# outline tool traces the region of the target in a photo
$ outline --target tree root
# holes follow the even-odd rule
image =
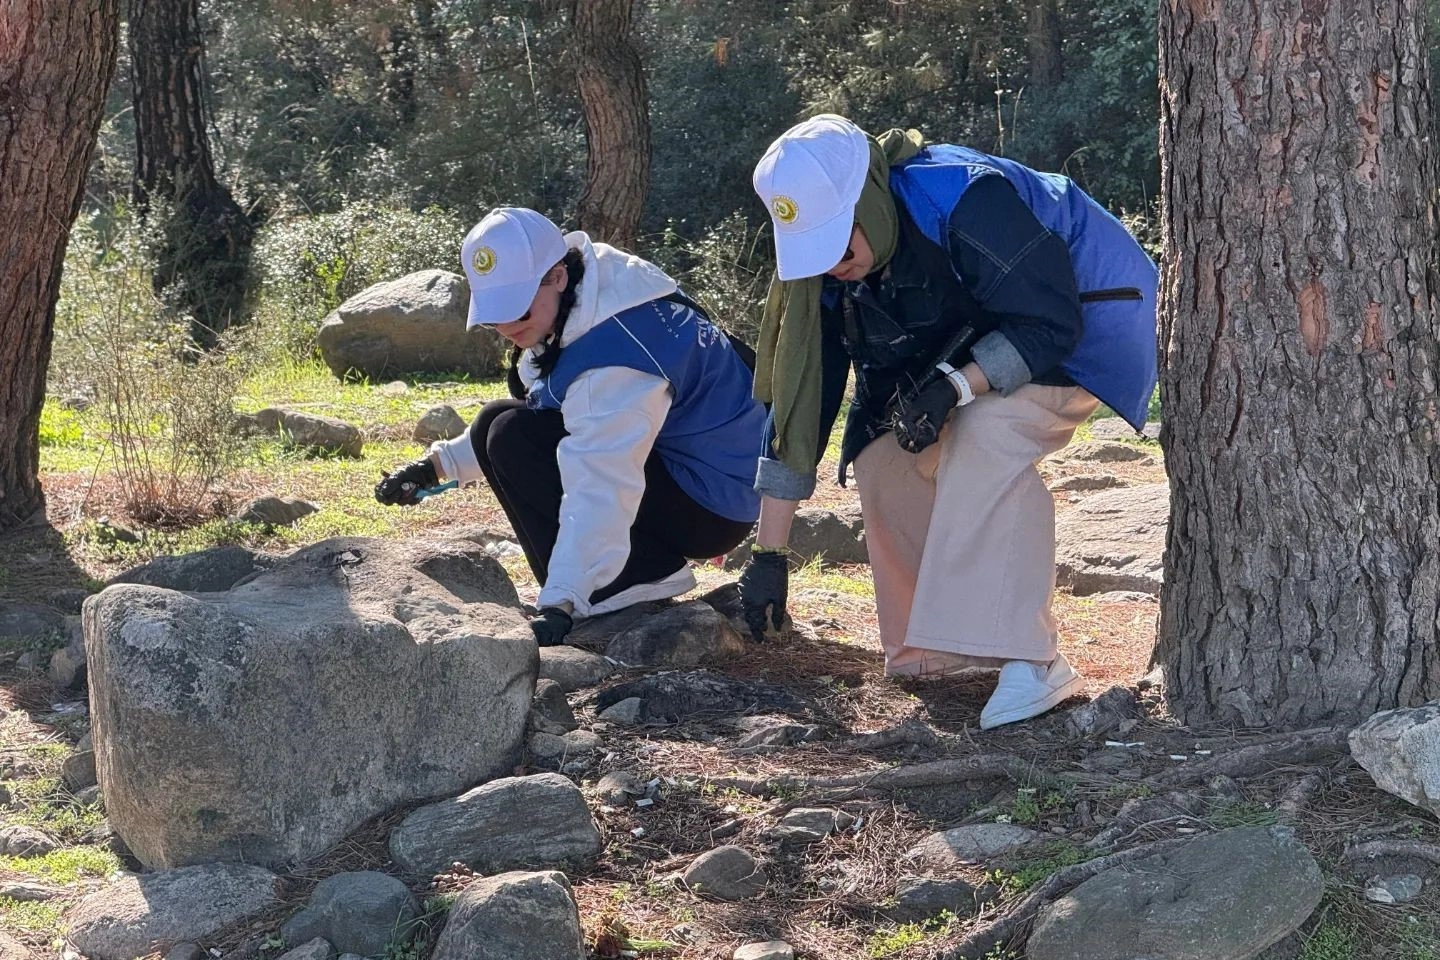
[[[1149,781],[1165,787],[1177,787],[1197,783],[1218,775],[1239,778],[1265,773],[1276,767],[1309,764],[1328,759],[1347,750],[1349,727],[1322,727],[1291,733],[1226,752],[1204,761],[1189,763],[1154,777]]]
[[[1320,769],[1312,769],[1307,774],[1287,789],[1281,797],[1276,807],[1279,821],[1285,824],[1293,824],[1299,820],[1324,785],[1326,777]]]
[[[1365,859],[1381,856],[1408,857],[1423,860],[1430,863],[1440,864],[1440,844],[1401,840],[1379,840],[1362,843],[1350,848],[1343,853],[1342,860],[1349,861]]]
[[[1112,822],[1085,844],[1089,849],[1100,849],[1110,847],[1147,825],[1174,822],[1180,819],[1197,819],[1205,804],[1204,798],[1192,793],[1171,792],[1158,797],[1130,799],[1123,804]]]
[[[936,747],[940,745],[940,741],[933,729],[921,720],[912,717],[897,725],[871,733],[855,735],[836,742],[833,746],[840,749],[850,749],[864,751],[877,751],[910,744],[926,747]]]
[[[944,956],[944,960],[981,960],[998,946],[1012,939],[1023,926],[1033,920],[1040,910],[1080,883],[1106,870],[1174,849],[1190,841],[1191,837],[1159,841],[1117,852],[1059,870],[1051,875],[1020,901],[969,934]]]

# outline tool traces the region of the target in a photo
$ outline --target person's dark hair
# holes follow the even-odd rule
[[[558,362],[561,351],[559,344],[571,311],[576,301],[579,287],[585,272],[583,250],[569,249],[561,261],[567,271],[567,286],[560,294],[555,325],[550,337],[546,342],[546,348],[536,356],[536,365],[541,376],[548,376]],[[519,399],[524,397],[526,392],[519,375],[518,368],[522,350],[514,346],[511,353],[507,384],[512,397]]]

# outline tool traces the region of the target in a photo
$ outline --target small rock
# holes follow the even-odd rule
[[[459,860],[481,873],[495,873],[520,867],[550,866],[573,860],[583,860],[600,853],[601,839],[581,791],[570,781],[556,772],[532,776],[504,778],[485,783],[458,797],[419,808],[410,814],[391,834],[389,850],[396,863],[413,875],[432,876]]]
[[[615,636],[606,647],[606,656],[628,666],[687,667],[740,656],[746,651],[746,642],[724,616],[702,601],[694,600],[663,608]]]
[[[418,422],[413,433],[413,440],[423,443],[455,439],[463,434],[468,426],[452,406],[443,404],[429,408]]]
[[[794,960],[795,955],[793,947],[787,942],[775,940],[748,944],[737,948],[733,954],[733,960]]]
[[[311,948],[318,937],[328,951],[332,944],[339,950],[367,955],[383,954],[392,942],[402,944],[408,941],[412,926],[419,913],[419,905],[407,887],[396,878],[374,871],[338,873],[321,881],[316,887],[307,906],[282,926],[281,935],[287,945],[303,944]]]
[[[1349,734],[1350,753],[1381,789],[1440,817],[1440,701],[1417,707],[1385,711],[1372,715]]]
[[[1152,594],[1129,590],[1114,590],[1090,595],[1087,599],[1096,603],[1155,603],[1158,598]]]
[[[1411,874],[1383,877],[1372,877],[1367,883],[1364,893],[1367,899],[1377,903],[1394,904],[1409,902],[1419,896],[1423,890],[1424,882],[1422,877]]]
[[[282,435],[293,446],[314,454],[333,454],[359,458],[363,453],[363,435],[357,427],[335,418],[278,408],[268,408],[257,413],[256,417],[265,429]]]
[[[203,960],[208,956],[203,948],[194,942],[181,942],[173,946],[165,955],[165,960]]]
[[[394,380],[381,385],[376,388],[376,392],[384,396],[401,396],[406,395],[409,391],[409,387],[406,382],[399,380]]]
[[[263,868],[236,864],[209,864],[140,875],[124,874],[84,900],[68,914],[68,941],[91,960],[116,960],[147,955],[160,943],[200,940],[276,905],[276,876]]]
[[[84,684],[86,662],[83,644],[68,644],[52,653],[47,672],[52,684],[59,689],[76,689]]]
[[[531,730],[557,735],[562,735],[578,728],[579,725],[562,687],[552,679],[542,679],[537,682],[532,702],[529,724]]]
[[[92,749],[73,753],[65,759],[62,769],[62,779],[66,788],[74,793],[97,784],[95,754]]]
[[[1084,492],[1107,489],[1124,486],[1124,481],[1112,475],[1104,474],[1086,474],[1067,477],[1053,484],[1050,490],[1064,492]]]
[[[7,807],[12,803],[13,798],[10,790],[6,784],[0,783],[0,808]]]
[[[555,681],[565,693],[581,689],[595,686],[616,672],[617,667],[602,656],[576,647],[563,645],[539,648],[540,661],[539,678]]]
[[[892,920],[902,923],[925,921],[946,911],[962,918],[974,917],[978,909],[976,888],[962,879],[912,878],[903,878],[897,887],[894,903],[884,908],[885,915]]]
[[[1143,692],[1162,687],[1164,683],[1163,667],[1157,666],[1137,681],[1136,686],[1137,690]]]
[[[101,792],[98,784],[83,788],[74,792],[75,801],[83,805],[91,805],[99,802],[101,798]]]
[[[15,825],[0,828],[0,854],[21,857],[34,857],[43,856],[57,849],[58,845],[54,840],[36,828],[23,825]]]
[[[600,737],[592,731],[578,729],[560,736],[544,733],[533,733],[528,741],[528,749],[533,759],[557,764],[562,764],[577,758],[589,758],[601,748]]]
[[[7,898],[18,901],[35,902],[42,902],[66,895],[65,889],[36,882],[20,880],[0,880],[0,898]]]
[[[1068,711],[1066,722],[1068,732],[1075,736],[1103,736],[1116,730],[1123,721],[1135,719],[1139,717],[1140,708],[1134,692],[1124,687],[1116,686],[1110,688],[1093,700]]]
[[[96,522],[94,530],[97,539],[104,543],[118,543],[137,544],[141,542],[140,536],[127,528],[112,523],[108,517],[101,517]]]
[[[728,901],[744,900],[762,893],[768,883],[765,871],[752,855],[739,846],[723,846],[703,854],[684,872],[683,881],[693,891],[701,895]]]
[[[739,741],[737,749],[752,749],[760,747],[786,747],[822,738],[823,730],[819,726],[810,724],[774,724],[755,730]]]
[[[587,955],[577,909],[569,882],[561,872],[532,873],[512,872],[471,881],[451,908],[445,926],[436,943],[431,960],[583,960]]]
[[[613,806],[625,806],[635,799],[643,796],[647,793],[646,785],[633,775],[623,771],[614,771],[604,775],[596,785],[595,792],[601,802]]]
[[[1141,461],[1149,457],[1148,451],[1134,445],[1111,441],[1102,441],[1092,440],[1072,444],[1063,449],[1057,457],[1069,461],[1096,462],[1105,463]]]
[[[319,511],[319,506],[304,500],[268,496],[251,500],[237,512],[235,519],[244,522],[275,527],[290,526],[307,516]]]
[[[644,702],[635,696],[615,703],[598,714],[598,718],[605,721],[622,725],[635,725],[641,722],[643,712]]]
[[[60,406],[65,409],[80,412],[84,412],[92,408],[94,404],[93,399],[82,394],[74,394],[61,399]]]
[[[826,808],[796,808],[785,815],[777,826],[770,831],[771,836],[783,843],[799,845],[814,843],[824,839],[838,829],[843,829],[853,822],[853,817],[840,811]]]
[[[1042,839],[1043,835],[1033,830],[1015,824],[995,823],[981,823],[962,826],[929,835],[907,853],[907,857],[939,868],[950,867],[967,862],[983,862],[997,856],[1013,851]]]
[[[277,960],[333,960],[336,956],[336,950],[327,940],[317,937],[281,955]],[[348,954],[354,956],[358,954]]]

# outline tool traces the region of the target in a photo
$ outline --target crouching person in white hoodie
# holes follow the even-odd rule
[[[484,478],[498,497],[541,589],[533,628],[540,645],[562,644],[575,618],[611,612],[638,602],[677,596],[696,586],[686,559],[721,556],[743,541],[759,514],[759,496],[752,490],[766,414],[752,396],[752,373],[727,336],[678,293],[676,283],[655,265],[577,232],[564,235],[551,221],[531,209],[497,208],[470,231],[461,249],[472,295],[467,327],[488,326],[512,343],[511,399],[487,403],[463,436],[432,445],[425,457],[390,474],[376,488],[377,499],[388,504],[413,504],[416,492],[450,478],[464,484]]]

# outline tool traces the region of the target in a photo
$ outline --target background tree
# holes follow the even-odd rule
[[[631,36],[635,0],[575,0],[570,7],[578,88],[584,107],[587,150],[587,180],[579,205],[579,225],[595,239],[634,248],[649,186],[651,149],[648,95],[643,65]]]
[[[1162,152],[1166,198],[1163,234],[1166,259],[1162,318],[1164,429],[1172,502],[1157,657],[1164,665],[1169,693],[1184,722],[1293,725],[1348,719],[1440,697],[1440,657],[1435,646],[1440,584],[1437,446],[1436,181],[1423,0],[1382,0],[1357,17],[1347,5],[1291,0],[1200,0],[1161,6]]]
[[[217,180],[210,150],[205,103],[204,44],[198,20],[198,0],[129,0],[128,32],[134,111],[136,158],[133,188],[136,205],[145,212],[158,200],[164,200],[162,238],[154,273],[155,289],[192,318],[192,337],[205,344],[242,316],[252,226],[227,189]]]
[[[70,228],[78,211],[106,92],[114,68],[118,27],[118,0],[12,0],[0,8],[0,100],[7,108],[0,111],[0,222],[8,225],[0,239],[0,352],[0,531],[22,522],[45,506],[38,480],[39,427],[60,277]]]

